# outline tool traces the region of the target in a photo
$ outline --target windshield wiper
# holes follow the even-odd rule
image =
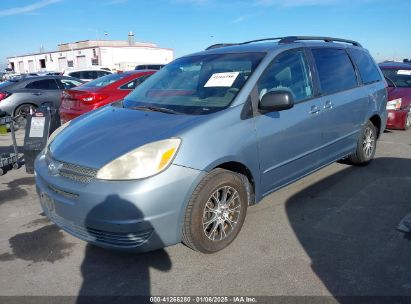
[[[139,106],[131,107],[131,109],[147,111],[153,111],[166,113],[173,114],[183,114],[180,112],[178,112],[174,110],[168,108],[158,107],[143,105],[145,106]]]

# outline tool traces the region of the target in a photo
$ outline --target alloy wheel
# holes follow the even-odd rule
[[[16,120],[17,127],[20,128],[25,128],[27,120],[27,116],[31,113],[29,112],[32,111],[34,112],[36,108],[32,105],[26,104],[28,105],[23,105],[19,107],[16,111],[15,116],[18,116]]]
[[[366,157],[368,159],[372,157],[375,147],[375,139],[373,130],[369,127],[368,126],[365,130],[363,140],[363,150],[364,154]]]
[[[224,186],[219,188],[211,195],[206,204],[203,213],[203,219],[202,221],[204,234],[212,241],[220,241],[228,237],[235,228],[240,218],[241,208],[241,200],[237,190],[229,186]]]

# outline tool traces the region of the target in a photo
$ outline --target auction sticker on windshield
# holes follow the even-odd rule
[[[225,72],[223,73],[215,73],[212,75],[204,86],[205,87],[231,87],[235,80],[239,74],[239,72]]]

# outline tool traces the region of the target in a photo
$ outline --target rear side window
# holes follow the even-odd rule
[[[101,77],[100,77],[89,82],[82,86],[85,87],[104,87],[114,83],[128,76],[126,73],[118,73],[116,74],[109,74],[105,76]]]
[[[360,73],[360,75],[364,84],[368,84],[379,81],[381,80],[381,76],[376,65],[370,56],[370,55],[363,51],[354,49],[351,49],[350,52],[352,56],[354,61],[358,68]]]
[[[32,89],[51,90],[57,90],[59,89],[57,84],[55,80],[53,79],[46,79],[42,80],[34,81],[25,86],[28,89]]]
[[[80,72],[80,78],[83,79],[95,79],[99,77],[97,73],[97,71],[84,71]]]
[[[96,77],[103,77],[101,76],[111,75],[111,73],[109,72],[101,71],[97,71],[97,75],[99,75]]]
[[[150,74],[146,75],[144,75],[135,79],[132,81],[125,84],[120,87],[121,90],[132,90],[134,89],[148,78],[152,75]]]
[[[322,48],[320,49],[313,49],[312,51],[316,65],[320,81],[321,90],[323,94],[330,94],[354,88],[358,85],[355,71],[352,63],[346,51],[341,49],[330,49]]]
[[[299,50],[297,51],[290,51],[276,57],[270,67],[263,74],[258,83],[258,87],[260,99],[268,92],[279,90],[283,90],[290,91],[293,95],[296,102],[313,97],[313,92],[309,75],[308,65],[303,51]]]
[[[69,73],[68,75],[75,78],[80,78],[80,72],[71,72],[73,73]]]
[[[82,83],[78,81],[70,79],[60,79],[61,82],[64,89],[70,89],[77,86],[80,86]]]

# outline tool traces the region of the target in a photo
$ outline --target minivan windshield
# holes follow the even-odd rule
[[[82,86],[83,87],[104,87],[113,83],[119,80],[128,76],[127,74],[123,73],[117,73],[115,74],[109,74],[105,76],[98,78],[87,83]]]
[[[170,113],[178,113],[199,115],[213,113],[228,107],[263,58],[266,53],[226,53],[224,54],[213,54],[190,56],[180,58],[167,65],[162,69],[147,80],[126,97],[123,103],[124,108],[131,108],[152,110],[161,109],[165,112]]]

